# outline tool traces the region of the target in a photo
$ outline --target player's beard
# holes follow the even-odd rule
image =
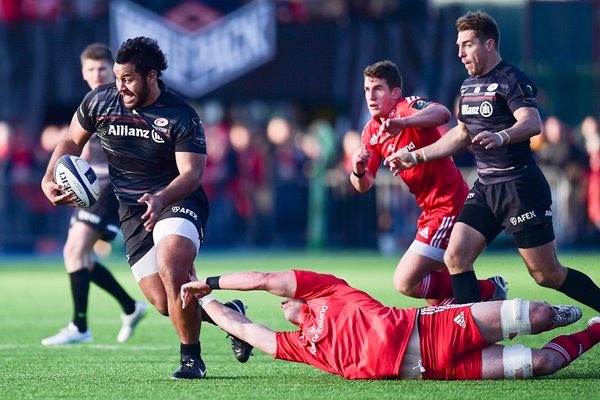
[[[135,93],[131,92],[135,95],[135,101],[129,106],[125,106],[130,109],[134,109],[140,107],[141,107],[145,104],[148,99],[150,94],[150,90],[149,85],[145,81],[142,86],[137,93]]]

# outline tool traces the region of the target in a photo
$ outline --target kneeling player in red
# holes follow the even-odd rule
[[[331,275],[307,271],[294,270],[285,272],[239,272],[184,284],[181,289],[182,304],[185,308],[197,296],[205,312],[223,329],[275,358],[304,363],[349,379],[423,379],[460,380],[524,378],[551,374],[565,367],[600,341],[600,317],[591,318],[586,329],[575,334],[558,336],[540,349],[501,345],[496,342],[522,334],[535,334],[573,323],[581,318],[581,310],[574,306],[551,306],[544,302],[532,302],[520,299],[458,305],[403,309],[385,306],[364,292],[351,287],[343,280]],[[264,290],[287,299],[280,304],[286,319],[298,326],[300,330],[289,332],[277,332],[249,320],[246,316],[225,307],[210,295],[213,289],[248,290]]]

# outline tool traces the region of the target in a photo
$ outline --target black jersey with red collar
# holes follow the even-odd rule
[[[498,132],[514,125],[516,121],[513,114],[518,109],[522,107],[537,107],[536,95],[537,89],[530,79],[520,70],[507,62],[502,61],[485,76],[467,78],[461,86],[458,119],[465,124],[471,139],[479,133],[485,131]],[[495,149],[486,149],[477,143],[473,145],[480,181],[485,184],[501,182],[515,179],[523,174],[527,167],[534,163],[533,155],[530,146],[530,140],[517,143],[511,143]]]
[[[155,193],[170,184],[179,174],[175,157],[175,152],[188,152],[206,154],[206,144],[203,126],[196,112],[177,95],[167,90],[160,81],[161,93],[157,101],[150,106],[131,110],[125,107],[114,83],[99,86],[85,97],[77,112],[79,122],[85,130],[96,133],[107,156],[110,176],[118,198],[123,204],[138,204],[137,200],[145,193]],[[190,195],[206,200],[206,196],[201,186]]]

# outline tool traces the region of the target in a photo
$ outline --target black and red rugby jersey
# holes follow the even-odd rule
[[[516,120],[513,115],[514,111],[522,107],[537,107],[536,95],[537,89],[530,79],[520,70],[507,62],[502,61],[485,76],[467,78],[461,86],[458,119],[465,124],[471,139],[480,132],[487,131],[496,132],[509,128],[515,124]],[[496,183],[515,179],[523,174],[525,169],[534,162],[529,140],[517,143],[510,143],[499,148],[486,150],[479,144],[473,145],[480,181],[485,184]]]
[[[189,152],[206,154],[206,142],[203,126],[195,110],[160,82],[161,94],[155,103],[147,107],[131,109],[125,107],[114,83],[102,85],[93,90],[84,98],[77,112],[79,122],[85,130],[96,133],[107,156],[110,176],[119,201],[126,204],[138,204],[136,200],[145,193],[155,193],[165,187],[179,175],[175,157],[175,152]],[[201,186],[192,195],[206,200],[206,196]]]

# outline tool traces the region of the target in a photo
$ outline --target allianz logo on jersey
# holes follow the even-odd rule
[[[484,101],[478,106],[471,106],[464,103],[461,107],[461,115],[480,115],[484,117],[490,117],[493,113],[493,108],[492,104],[488,101]]]
[[[144,138],[146,139],[150,138],[157,143],[164,143],[164,139],[154,130],[129,127],[125,125],[110,125],[108,130],[107,135],[118,136],[123,136]]]

